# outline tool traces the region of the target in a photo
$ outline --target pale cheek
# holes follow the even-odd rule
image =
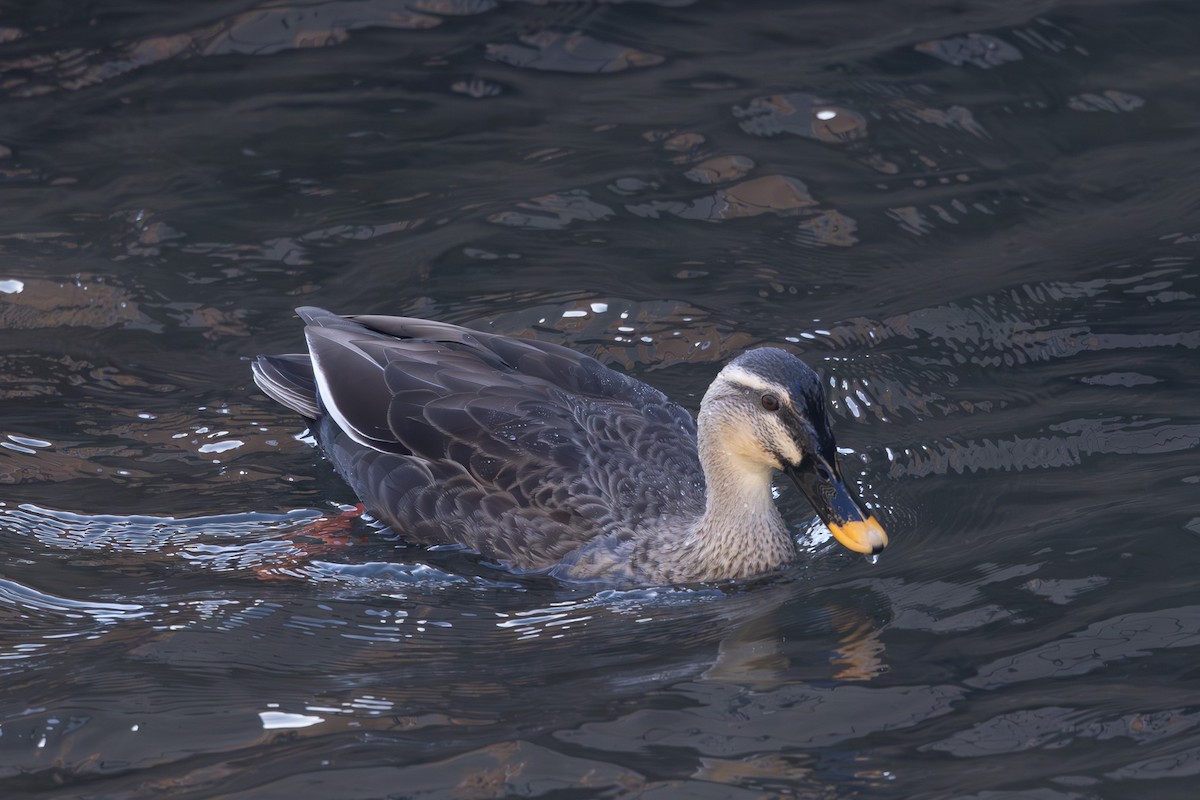
[[[764,450],[760,436],[760,432],[743,428],[727,431],[724,440],[725,448],[736,456],[739,461],[762,464],[774,467],[774,459],[768,451]]]
[[[769,421],[760,421],[759,425],[753,428],[742,428],[728,432],[725,438],[726,448],[743,460],[776,469],[782,469],[786,464],[779,464],[774,454],[778,453],[788,463],[799,463],[803,456],[781,423],[773,419]]]
[[[797,464],[803,459],[803,454],[796,445],[795,442],[788,432],[780,422],[776,421],[772,425],[776,450],[791,464]]]

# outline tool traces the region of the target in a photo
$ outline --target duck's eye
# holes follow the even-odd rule
[[[779,410],[780,406],[779,398],[775,395],[770,393],[762,394],[761,401],[762,407],[766,410],[772,412]]]

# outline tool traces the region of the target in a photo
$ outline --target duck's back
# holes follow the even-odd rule
[[[375,316],[341,317],[319,309],[301,308],[310,354],[302,356],[260,356],[254,364],[255,380],[268,395],[316,422],[318,436],[328,457],[370,510],[407,538],[424,543],[459,543],[520,569],[537,570],[572,564],[581,557],[596,563],[588,571],[619,572],[635,532],[680,525],[702,513],[704,488],[696,451],[696,431],[693,417],[652,387],[607,368],[594,359],[556,345],[489,334],[422,319]]]

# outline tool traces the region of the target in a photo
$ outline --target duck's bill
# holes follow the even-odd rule
[[[817,513],[839,542],[849,550],[867,554],[877,554],[888,545],[888,535],[871,513],[863,508],[860,502],[852,495],[835,466],[826,465],[809,456],[799,465],[786,470],[813,506]],[[829,479],[822,478],[821,470]]]

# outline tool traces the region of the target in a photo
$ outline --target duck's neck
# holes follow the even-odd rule
[[[795,547],[786,525],[776,507],[772,490],[772,468],[751,459],[729,431],[723,431],[716,415],[708,416],[702,410],[698,434],[699,455],[706,482],[705,511],[692,530],[690,554],[702,580],[716,580],[749,576],[777,568],[794,558]]]

